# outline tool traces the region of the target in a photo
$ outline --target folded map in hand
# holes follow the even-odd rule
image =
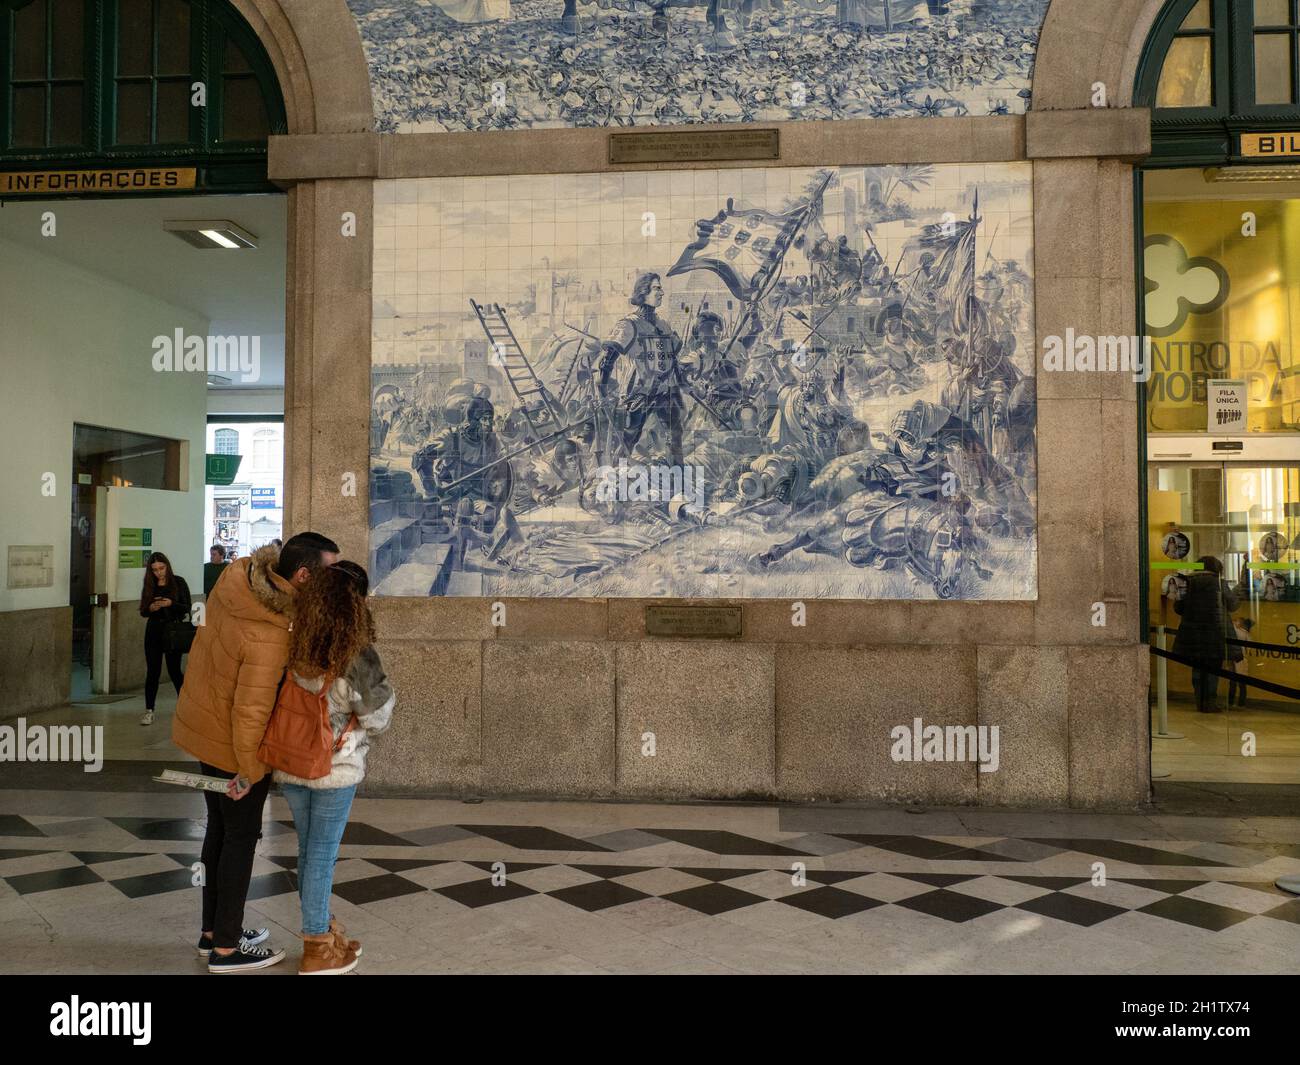
[[[158,782],[223,793],[227,791],[230,780],[193,773],[189,773],[172,770],[164,770],[161,775],[151,778]]]

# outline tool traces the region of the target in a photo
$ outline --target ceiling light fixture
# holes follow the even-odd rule
[[[240,249],[257,247],[257,237],[229,220],[170,220],[163,223],[163,228],[195,247],[203,249]]]

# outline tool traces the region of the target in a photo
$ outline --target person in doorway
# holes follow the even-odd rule
[[[1173,653],[1192,662],[1192,680],[1198,712],[1218,713],[1217,699],[1218,675],[1210,671],[1221,669],[1227,656],[1227,635],[1230,629],[1229,615],[1237,608],[1237,597],[1222,579],[1222,564],[1217,557],[1206,555],[1197,560],[1204,568],[1188,575],[1186,592],[1183,598],[1175,602],[1175,610],[1182,620],[1175,636]]]
[[[191,608],[191,595],[184,579],[174,574],[167,556],[160,552],[153,552],[148,556],[140,603],[140,615],[146,619],[144,645],[146,662],[145,711],[140,720],[142,726],[153,725],[156,699],[164,661],[179,699],[184,679],[181,660],[184,652],[171,649],[167,639],[168,623],[188,620]]]
[[[203,574],[205,598],[211,595],[212,590],[222,573],[229,565],[225,555],[225,549],[220,545],[213,545],[210,549],[208,562],[204,565]]]
[[[213,973],[240,972],[274,965],[284,958],[284,950],[261,945],[270,937],[266,929],[242,929],[243,912],[271,776],[256,757],[289,655],[289,634],[295,597],[322,569],[338,560],[338,545],[319,534],[308,532],[290,538],[279,552],[269,545],[233,565],[214,589],[191,651],[189,679],[178,702],[173,725],[173,743],[199,760],[202,773],[230,780],[225,794],[204,791],[208,820],[200,858],[205,872],[202,896],[202,930],[197,950]]]
[[[1229,709],[1236,706],[1244,709],[1246,702],[1247,686],[1243,680],[1233,679],[1229,681],[1228,704]],[[1228,654],[1232,672],[1243,677],[1248,671],[1243,646],[1229,645]],[[1251,631],[1254,626],[1254,620],[1248,617],[1232,618],[1234,638],[1240,641],[1249,641]]]
[[[375,630],[365,599],[369,586],[365,570],[354,562],[342,561],[320,572],[297,598],[286,683],[293,683],[316,695],[327,689],[329,719],[336,746],[327,775],[316,779],[302,779],[277,769],[273,775],[292,811],[299,841],[298,874],[304,948],[299,973],[306,975],[342,974],[352,969],[361,953],[361,943],[349,939],[329,910],[335,863],[357,786],[364,776],[371,737],[388,727],[396,699],[374,646]]]

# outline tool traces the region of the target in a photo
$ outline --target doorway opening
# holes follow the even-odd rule
[[[117,498],[109,499],[112,491],[133,488],[175,493],[186,491],[189,442],[94,426],[74,424],[69,579],[69,602],[72,608],[72,701],[89,701],[97,693],[110,692],[113,672],[108,615],[118,575],[123,569],[142,567],[153,546],[151,526],[119,527],[117,537],[107,536],[110,526],[117,527]]]
[[[1274,784],[1300,784],[1300,331],[1300,93],[1300,4],[1295,0],[1169,0],[1155,21],[1137,76],[1134,103],[1153,108],[1152,155],[1137,178],[1140,333],[1150,339],[1151,377],[1142,387],[1142,484],[1147,526],[1140,532],[1147,627],[1152,647],[1152,776],[1156,779]]]
[[[1252,783],[1290,783],[1300,780],[1300,697],[1238,682],[1237,678],[1263,681],[1284,689],[1294,687],[1300,655],[1300,568],[1295,565],[1292,545],[1300,542],[1300,461],[1257,464],[1250,462],[1176,461],[1157,459],[1148,464],[1149,578],[1154,647],[1174,649],[1190,575],[1205,567],[1196,560],[1209,555],[1222,561],[1225,611],[1235,639],[1252,646],[1229,645],[1224,668],[1235,677],[1206,677],[1216,711],[1197,710],[1192,671],[1185,663],[1159,658],[1153,663],[1155,768],[1176,780]]]
[[[19,417],[27,432],[14,446],[58,473],[58,486],[71,482],[63,517],[68,567],[63,600],[71,609],[70,681],[73,700],[135,690],[144,683],[143,624],[138,611],[147,548],[165,554],[199,600],[214,527],[205,515],[208,498],[224,475],[206,456],[229,449],[209,446],[212,418],[255,418],[276,428],[273,448],[254,432],[221,459],[220,467],[256,471],[258,483],[282,481],[287,203],[282,194],[97,200],[13,201],[0,204],[0,267],[7,337],[31,371],[38,401]],[[226,220],[254,238],[253,248],[197,248],[168,227],[198,218]],[[56,218],[58,239],[41,236],[47,212]],[[254,519],[280,515],[280,510],[251,509],[251,493],[243,486]],[[283,504],[282,488],[271,495],[259,490],[259,500]],[[53,530],[28,540],[54,542]]]
[[[148,550],[163,552],[199,598],[211,534],[204,512],[207,482],[221,480],[239,457],[209,455],[207,422],[215,414],[283,421],[287,200],[267,177],[268,137],[288,130],[284,99],[268,54],[230,0],[0,0],[0,322],[0,352],[30,396],[0,427],[0,443],[11,460],[0,474],[7,498],[18,503],[7,536],[24,547],[24,585],[0,594],[0,611],[47,610],[53,627],[69,633],[47,666],[60,680],[47,690],[96,701],[141,687],[146,670],[139,605]]]

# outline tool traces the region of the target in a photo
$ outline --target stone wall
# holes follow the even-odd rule
[[[111,692],[132,691],[143,687],[147,670],[144,649],[144,634],[147,620],[139,615],[139,600],[126,600],[112,603],[111,637],[112,647],[109,686]],[[164,666],[162,680],[166,683],[166,671]]]
[[[71,681],[70,673],[72,620],[70,606],[0,612],[0,716],[0,720],[16,718],[24,714],[66,703],[70,695]]]
[[[787,601],[743,602],[744,634],[738,642],[661,640],[645,637],[643,600],[506,600],[507,624],[492,626],[492,602],[466,599],[375,599],[382,651],[400,696],[391,733],[377,742],[368,785],[373,792],[875,800],[1123,807],[1141,802],[1149,792],[1147,653],[1140,630],[1137,388],[1122,374],[1044,373],[1039,367],[1038,599],[1023,603],[809,602],[806,628],[792,627]],[[345,63],[346,82],[321,77],[311,91],[331,94],[329,107],[301,90],[291,102],[292,136],[271,139],[271,176],[290,188],[290,363],[288,377],[287,529],[317,528],[332,535],[353,559],[367,557],[367,397],[373,180],[410,177],[609,171],[606,133],[598,129],[375,135],[330,116],[359,114],[357,45]],[[1150,115],[1128,106],[1137,58],[1158,2],[1124,0],[1103,29],[1091,0],[1052,0],[1034,78],[1035,108],[1026,116],[780,123],[783,167],[1028,160],[1033,163],[1037,340],[1065,333],[1130,336],[1136,329],[1132,166],[1149,152]],[[894,763],[888,729],[918,716],[928,724],[997,724],[1002,731],[1000,772],[980,775],[972,765]],[[323,20],[299,33],[303,65],[287,64],[281,78],[341,61],[320,43]],[[1108,82],[1110,109],[1087,107],[1096,80]],[[356,213],[357,237],[340,236],[342,213]],[[646,731],[656,733],[654,758],[641,754]],[[303,17],[296,4],[281,2],[294,26]],[[1093,625],[1098,603],[1106,607],[1106,625]]]
[[[876,604],[808,603],[808,628],[791,627],[786,604],[743,603],[745,635],[739,640],[669,640],[639,636],[639,615],[648,601],[505,601],[507,625],[493,628],[488,604],[465,600],[375,599],[381,651],[399,697],[391,732],[377,741],[366,787],[373,793],[402,793],[882,801],[1050,806],[1124,806],[1143,801],[1147,785],[1146,648],[1128,641],[1105,645],[1033,644],[1031,606],[979,604],[983,620],[954,642],[931,642],[952,604],[904,604],[898,628],[875,628],[869,616]],[[890,729],[916,717],[928,725],[997,725],[1000,729],[1000,771],[980,774],[973,763],[895,763],[890,757]],[[643,755],[644,733],[653,733],[656,754]]]

